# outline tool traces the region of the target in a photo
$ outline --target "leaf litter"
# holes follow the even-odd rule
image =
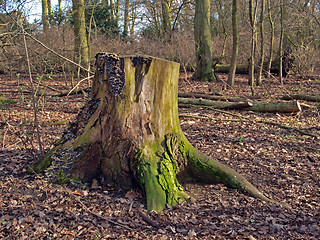
[[[237,170],[269,197],[289,205],[288,209],[265,203],[219,184],[194,183],[181,181],[184,188],[196,200],[186,202],[177,206],[169,206],[160,213],[146,211],[143,193],[138,188],[127,191],[106,186],[99,186],[97,182],[77,186],[52,184],[44,175],[26,175],[26,167],[38,153],[32,149],[38,149],[33,130],[33,114],[30,102],[30,96],[20,91],[16,78],[2,75],[0,81],[2,96],[18,102],[1,104],[0,111],[0,239],[193,239],[320,239],[320,186],[319,182],[320,170],[320,147],[319,140],[290,130],[257,122],[261,120],[276,122],[320,135],[320,124],[319,103],[307,103],[313,108],[304,108],[299,115],[259,113],[232,110],[228,112],[258,121],[232,121],[234,116],[201,108],[179,108],[179,114],[209,117],[216,120],[180,117],[181,126],[189,141],[201,151]],[[73,119],[85,101],[82,95],[72,95],[61,97],[52,97],[48,94],[42,102],[38,102],[41,123],[51,123]],[[285,94],[303,93],[313,95],[320,92],[319,84],[314,81],[291,78],[287,78],[282,86],[273,79],[265,80],[264,85],[255,90],[256,95],[266,100],[276,100]],[[192,88],[182,77],[179,82],[179,91],[184,92],[194,91],[208,93],[215,90],[227,96],[250,98],[251,90],[246,84],[247,80],[244,76],[238,75],[234,89],[226,89],[223,83],[205,83],[192,80]],[[41,124],[42,140],[48,150],[62,133],[65,125]],[[63,86],[64,80],[57,75],[48,84],[61,91],[65,91]],[[27,79],[22,77],[19,81],[27,89]],[[221,80],[226,80],[227,75],[220,75]]]

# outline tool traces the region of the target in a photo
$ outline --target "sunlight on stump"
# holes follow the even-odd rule
[[[37,172],[44,171],[53,182],[63,183],[72,180],[87,182],[97,179],[102,185],[107,184],[129,188],[139,185],[145,193],[148,210],[162,211],[167,204],[175,205],[184,201],[189,198],[177,181],[177,175],[207,182],[221,182],[231,187],[235,187],[248,194],[266,201],[271,201],[255,188],[244,178],[233,170],[201,153],[192,146],[183,134],[179,124],[177,103],[178,93],[179,64],[161,59],[147,56],[121,56],[105,53],[98,53],[96,57],[96,70],[90,99],[64,133],[61,139],[51,151],[32,165],[31,169]]]

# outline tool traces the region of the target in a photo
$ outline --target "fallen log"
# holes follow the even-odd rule
[[[217,109],[240,109],[249,111],[262,112],[270,112],[289,113],[301,112],[301,107],[299,102],[297,101],[283,102],[266,102],[254,103],[250,101],[244,102],[235,103],[231,102],[225,102],[215,101],[204,99],[179,98],[178,97],[178,102],[179,106],[188,104],[195,105],[201,105],[210,106]]]
[[[290,101],[288,102],[268,102],[254,103],[253,106],[249,107],[244,110],[248,110],[256,112],[270,112],[289,113],[301,112],[301,107],[299,102],[297,101]]]
[[[187,98],[200,98],[212,100],[224,101],[237,102],[242,102],[249,101],[248,98],[245,98],[229,97],[221,95],[217,96],[216,94],[214,95],[210,94],[198,93],[189,92],[191,93],[180,93],[179,92],[178,97]],[[254,99],[259,99],[258,97],[254,97]],[[250,99],[252,98],[251,96]]]
[[[250,107],[254,104],[250,101],[242,102],[228,102],[216,101],[205,99],[201,99],[183,98],[179,97],[178,100],[178,104],[185,104],[200,105],[204,105],[209,106],[220,109],[241,109],[249,107]]]
[[[237,121],[247,121],[270,125],[277,126],[280,128],[294,131],[298,132],[303,135],[305,135],[319,139],[320,137],[320,136],[317,135],[303,130],[301,130],[295,127],[291,127],[274,122],[261,120],[253,119],[249,118],[236,114],[217,109],[207,106],[204,106],[207,108],[211,110],[219,112],[225,114],[237,117],[239,120]],[[235,122],[238,120],[236,119],[216,119],[208,117],[201,116],[187,115],[180,114],[179,117],[189,117],[198,119],[202,119],[214,121],[228,121]],[[308,148],[314,151],[318,151],[318,149],[310,148],[311,147],[306,147],[304,148]],[[195,106],[189,105],[189,107],[191,106],[193,107],[197,107]]]
[[[216,73],[229,73],[230,65],[218,65],[220,64],[216,65],[214,69]],[[248,66],[246,65],[237,65],[236,68],[236,74],[248,74]]]
[[[314,102],[320,102],[320,96],[316,96],[303,94],[288,94],[290,95],[286,95],[280,98],[283,100],[302,100]]]

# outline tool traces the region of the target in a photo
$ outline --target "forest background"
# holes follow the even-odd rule
[[[90,48],[90,62],[94,63],[93,55],[98,52],[104,51],[129,54],[137,54],[142,53],[179,62],[183,68],[196,69],[196,58],[194,36],[195,1],[120,1],[74,1],[72,5],[80,4],[84,8],[86,33],[84,34]],[[247,65],[251,58],[254,57],[254,65],[257,70],[262,58],[267,71],[270,60],[277,64],[284,56],[292,62],[291,72],[299,75],[312,73],[319,68],[319,1],[258,1],[237,1],[237,30],[239,38],[237,64],[242,65]],[[1,66],[2,70],[11,71],[26,66],[23,55],[25,50],[19,33],[20,29],[15,23],[24,22],[26,31],[56,52],[70,59],[75,59],[75,37],[73,28],[75,8],[71,6],[73,1],[58,1],[58,5],[51,6],[51,2],[45,0],[40,3],[42,7],[42,17],[34,18],[32,9],[36,3],[25,1],[1,1],[1,25],[4,29],[1,38],[2,43]],[[232,1],[225,1],[219,0],[210,2],[210,20],[211,46],[213,59],[224,64],[230,64],[233,48]],[[48,54],[49,51],[34,41],[28,39],[30,59],[33,71],[49,73],[63,72],[67,73],[71,67],[64,60],[53,54]],[[35,21],[28,24],[26,19],[32,19]]]

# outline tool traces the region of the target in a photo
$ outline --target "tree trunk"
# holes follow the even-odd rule
[[[283,45],[284,27],[284,23],[283,4],[283,0],[280,0],[280,31],[279,48],[279,78],[281,85],[283,82]]]
[[[166,33],[170,33],[172,28],[171,23],[171,8],[169,0],[161,0],[162,12],[162,27],[164,32]]]
[[[126,40],[128,38],[129,22],[129,9],[130,3],[129,1],[131,0],[125,0],[125,4],[124,17],[124,23],[123,38]]]
[[[249,70],[248,83],[253,89],[254,85],[254,81],[255,65],[255,61],[256,41],[256,19],[258,4],[258,0],[255,0],[255,5],[253,0],[250,0],[249,3],[249,13],[251,32],[251,50],[249,62]]]
[[[178,182],[176,176],[190,177],[208,182],[222,182],[263,200],[271,201],[250,184],[247,180],[230,168],[202,154],[191,145],[183,134],[179,124],[177,101],[179,69],[179,64],[155,58],[144,56],[126,56],[122,57],[112,54],[100,54],[96,56],[97,67],[91,93],[91,98],[78,115],[75,120],[64,133],[61,139],[51,151],[32,165],[31,169],[38,172],[45,169],[46,173],[53,181],[66,182],[72,179],[82,180],[87,182],[96,179],[102,184],[110,183],[127,188],[138,184],[145,192],[148,210],[161,211],[167,204],[172,205],[180,203],[189,197],[184,191]]]
[[[48,17],[48,4],[47,0],[42,0],[42,20],[43,32],[47,32],[49,28]]]
[[[131,18],[130,33],[130,38],[133,39],[134,39],[135,25],[137,17],[137,8],[138,3],[134,2],[132,2],[131,7]]]
[[[48,20],[50,24],[51,26],[53,22],[53,12],[51,2],[51,0],[47,0],[48,15]]]
[[[265,0],[261,0],[260,25],[260,58],[259,69],[257,79],[257,86],[263,85],[262,84],[262,74],[263,70],[264,56],[264,14],[265,4]]]
[[[90,57],[86,28],[85,23],[85,9],[84,5],[83,0],[73,0],[74,22],[75,44],[75,54],[78,59],[79,57],[80,63],[81,65],[87,68],[89,67]]]
[[[270,42],[269,53],[267,67],[267,77],[270,78],[271,78],[271,70],[273,54],[274,36],[274,22],[272,18],[271,9],[271,5],[270,0],[266,0],[268,1],[268,17],[270,25]]]
[[[233,39],[233,49],[232,56],[229,73],[228,76],[228,82],[227,80],[228,85],[232,87],[234,86],[235,76],[235,75],[237,64],[236,65],[238,54],[239,36],[238,32],[237,15],[237,4],[238,6],[237,0],[233,0],[232,9],[232,19]]]
[[[200,79],[203,81],[214,81],[212,70],[213,64],[212,65],[211,44],[211,40],[210,17],[210,0],[196,0],[195,8],[194,29],[195,42],[196,54],[196,67],[195,78]]]

